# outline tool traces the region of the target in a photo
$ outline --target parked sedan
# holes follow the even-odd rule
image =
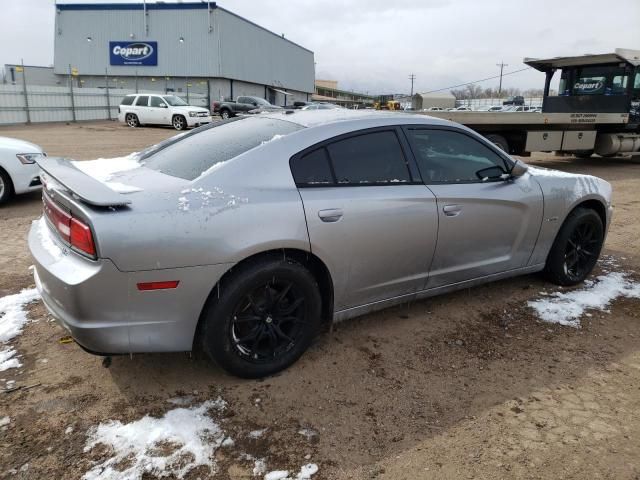
[[[21,194],[40,189],[41,185],[39,174],[40,170],[36,162],[37,159],[46,156],[41,147],[22,140],[5,137],[0,137],[0,205],[6,202],[15,194]]]
[[[527,167],[466,127],[444,120],[408,114],[341,110],[269,113],[206,126],[153,147],[128,162],[129,170],[112,173],[108,181],[131,187],[126,194],[118,193],[86,173],[96,170],[61,159],[43,159],[45,216],[30,229],[29,246],[35,261],[35,282],[48,309],[84,349],[101,354],[182,351],[200,348],[227,371],[243,377],[261,377],[281,370],[298,360],[322,326],[388,306],[517,275],[544,271],[550,280],[564,286],[582,282],[597,262],[611,217],[611,186],[600,178]]]

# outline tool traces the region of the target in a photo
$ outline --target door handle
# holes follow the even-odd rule
[[[331,223],[336,222],[342,218],[343,214],[342,209],[326,209],[318,211],[318,215],[320,219],[324,222]]]
[[[453,204],[451,205],[446,205],[443,207],[443,211],[446,216],[449,216],[453,217],[458,215],[461,213],[462,207],[461,205]]]

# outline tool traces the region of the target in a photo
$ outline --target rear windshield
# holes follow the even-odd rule
[[[165,174],[192,181],[214,165],[231,159],[272,139],[276,136],[288,134],[304,128],[298,124],[269,118],[253,117],[224,122],[190,132],[175,140],[171,139],[142,153],[141,159],[147,167]]]

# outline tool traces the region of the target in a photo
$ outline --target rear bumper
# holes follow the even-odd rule
[[[85,350],[107,354],[120,354],[150,352],[188,351],[192,349],[194,336],[201,311],[212,289],[229,265],[219,265],[134,272],[122,272],[108,259],[88,260],[66,249],[48,229],[47,225],[39,225],[40,220],[33,223],[28,238],[29,247],[34,260],[34,275],[36,286],[42,297],[44,304],[53,316]],[[137,290],[137,282],[180,280],[178,288],[169,290],[141,291]]]

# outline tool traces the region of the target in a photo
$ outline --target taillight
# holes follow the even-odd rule
[[[46,217],[51,223],[63,241],[75,249],[83,253],[92,257],[96,257],[96,251],[91,229],[82,221],[62,209],[52,201],[46,193],[43,193],[44,212]]]
[[[70,229],[70,245],[94,257],[96,253],[95,247],[91,231],[87,225],[75,218],[71,218]]]

